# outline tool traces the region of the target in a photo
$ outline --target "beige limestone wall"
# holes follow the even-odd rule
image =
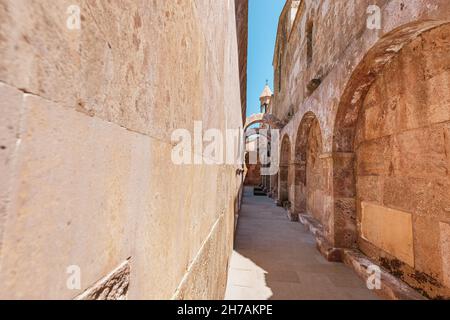
[[[445,287],[448,266],[445,253],[440,247],[446,244],[440,236],[441,232],[440,224],[450,224],[450,143],[448,129],[450,122],[450,26],[445,26],[425,33],[403,48],[399,55],[386,66],[368,92],[359,118],[355,146],[357,157],[357,208],[362,230],[374,236],[360,238],[360,247],[366,254],[379,260],[409,283],[431,297],[450,296],[450,289]],[[378,210],[368,209],[375,204]],[[365,224],[363,217],[369,218]]]
[[[0,298],[73,299],[99,283],[115,270],[128,261],[130,273],[118,273],[130,278],[119,287],[126,292],[109,295],[129,299],[222,298],[225,290],[227,265],[231,247],[236,203],[242,177],[236,175],[237,166],[223,165],[201,166],[196,165],[177,166],[171,163],[171,134],[174,129],[185,128],[192,131],[194,120],[203,121],[203,128],[242,128],[241,105],[235,9],[233,1],[128,1],[0,0],[0,7],[0,140]],[[81,10],[81,30],[70,30],[66,27],[67,7],[77,3]],[[67,266],[78,265],[81,271],[81,290],[70,290],[67,286]]]
[[[305,187],[301,184],[306,174],[305,136],[304,121],[311,117],[316,117],[320,125],[322,136],[324,167],[323,175],[326,187],[324,214],[329,220],[323,226],[330,245],[339,248],[359,248],[357,218],[357,187],[355,146],[356,126],[365,98],[371,87],[386,66],[401,53],[403,48],[428,31],[442,28],[450,22],[450,2],[446,0],[423,1],[383,0],[340,1],[314,0],[302,0],[293,25],[289,28],[289,9],[292,1],[287,1],[285,11],[281,14],[274,57],[275,91],[272,111],[280,120],[288,121],[281,133],[281,137],[289,137],[291,144],[291,156],[296,165],[297,176],[303,177],[295,182],[294,201],[301,210],[305,207]],[[402,274],[416,280],[408,283],[431,297],[448,297],[447,288],[442,287],[448,277],[448,264],[441,262],[447,258],[447,226],[448,213],[438,208],[447,201],[440,200],[428,206],[426,196],[436,195],[439,199],[448,199],[445,179],[446,175],[442,173],[446,165],[435,151],[442,150],[442,135],[436,140],[436,132],[447,134],[446,125],[441,123],[442,130],[426,130],[414,136],[414,125],[424,126],[422,122],[433,118],[436,122],[444,122],[449,109],[444,92],[448,92],[448,78],[443,70],[426,84],[420,81],[415,81],[405,95],[404,103],[411,104],[411,110],[402,113],[400,131],[411,130],[409,138],[399,140],[398,151],[407,150],[403,162],[397,162],[404,172],[414,166],[416,171],[425,174],[430,173],[430,163],[437,163],[435,170],[441,174],[439,186],[435,180],[434,192],[428,192],[427,183],[409,182],[411,175],[399,180],[386,174],[388,181],[405,181],[396,187],[399,191],[387,193],[390,197],[400,199],[400,194],[411,188],[411,194],[424,194],[417,201],[405,196],[405,206],[412,206],[425,212],[421,217],[413,218],[415,236],[426,238],[419,246],[430,248],[431,255],[436,262],[427,263],[424,255],[420,265],[430,265],[417,272],[410,270]],[[444,55],[440,56],[442,46],[448,42],[448,35],[441,34],[435,45],[430,45],[429,58],[403,61],[413,66],[420,62],[429,68],[447,65]],[[381,10],[381,30],[367,29],[368,5],[378,5]],[[428,105],[427,115],[416,117],[412,111],[418,105],[416,92],[420,93],[421,104]],[[388,121],[384,123],[375,113],[370,125],[375,132],[393,124]],[[380,194],[375,178],[368,177],[366,183],[369,195],[375,197]],[[367,153],[372,168],[379,167],[380,155],[375,148]],[[312,34],[313,50],[312,58],[308,64],[308,31],[311,21],[314,25]],[[397,263],[385,265],[396,276],[401,275],[395,271]],[[406,76],[401,73],[393,81],[404,84]],[[429,267],[434,264],[443,270],[439,275]],[[395,210],[410,212],[400,206],[394,205]],[[394,96],[388,101],[392,107],[396,104]],[[438,223],[437,216],[441,217],[445,227]],[[422,140],[433,141],[423,146]],[[405,164],[410,157],[412,162]]]
[[[247,73],[248,39],[248,16],[249,4],[248,0],[235,0],[236,13],[237,29],[238,38],[239,54],[240,75],[241,93],[241,100],[243,121],[244,123],[246,118],[247,100]]]

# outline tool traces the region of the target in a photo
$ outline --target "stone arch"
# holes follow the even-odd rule
[[[244,126],[244,131],[246,131],[252,126],[256,124],[260,124],[265,123],[264,118],[264,114],[254,114],[252,115],[246,119],[246,122]]]
[[[319,202],[323,203],[322,196],[318,194],[325,189],[323,175],[324,160],[322,155],[323,149],[322,134],[319,121],[313,112],[309,112],[304,115],[297,132],[295,147],[294,164],[295,172],[294,176],[295,182],[295,188],[294,211],[297,214],[309,214],[317,218],[323,223],[327,222],[320,217],[324,207],[318,204]]]
[[[278,179],[279,180],[278,185],[278,204],[281,206],[286,206],[287,203],[290,202],[289,192],[290,186],[290,180],[289,168],[291,164],[291,143],[288,135],[284,135],[281,146],[280,151],[280,159]]]
[[[262,113],[258,114],[254,114],[247,118],[246,122],[244,126],[244,131],[246,131],[253,125],[261,123],[269,125],[273,128],[275,129],[279,129],[283,128],[285,124],[273,115],[271,114],[265,114]]]
[[[437,251],[441,240],[432,234],[438,234],[443,220],[448,227],[450,219],[445,213],[445,207],[450,205],[448,198],[450,161],[448,157],[450,125],[450,63],[448,59],[450,48],[450,25],[448,21],[426,21],[407,24],[392,31],[378,41],[356,68],[347,84],[339,103],[334,129],[333,146],[333,193],[334,199],[332,240],[336,247],[356,247],[393,272],[397,272],[404,281],[429,296],[450,296],[450,270],[443,261],[444,257]],[[424,274],[427,281],[420,281],[408,275]],[[441,100],[432,102],[435,96]],[[391,268],[395,261],[395,271]]]
[[[245,140],[247,140],[251,137],[254,136],[263,137],[267,139],[269,141],[271,141],[271,137],[269,132],[262,130],[258,129],[253,129],[245,131]]]
[[[410,23],[404,26],[397,28],[386,35],[377,42],[368,52],[355,69],[344,90],[340,99],[334,127],[333,148],[334,152],[353,152],[353,137],[355,136],[356,124],[363,101],[371,86],[387,64],[401,51],[403,47],[425,32],[450,23],[450,21],[427,21],[420,23]]]

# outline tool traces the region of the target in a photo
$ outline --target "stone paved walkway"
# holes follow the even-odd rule
[[[235,248],[231,262],[226,296],[227,300],[323,300],[337,299],[342,300],[377,299],[374,293],[367,289],[364,282],[356,276],[351,269],[342,264],[327,262],[316,249],[314,237],[299,223],[294,223],[289,221],[284,210],[275,206],[273,200],[266,197],[255,197],[251,194],[253,189],[247,187],[238,227]]]

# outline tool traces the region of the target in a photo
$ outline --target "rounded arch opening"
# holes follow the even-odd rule
[[[279,171],[278,178],[279,176],[278,191],[278,199],[279,205],[289,209],[290,205],[290,200],[289,191],[291,179],[290,178],[290,170],[289,170],[291,163],[291,143],[289,138],[286,134],[282,140],[280,152],[280,158]]]
[[[325,216],[326,210],[325,206],[327,191],[326,180],[324,177],[325,169],[327,165],[326,160],[323,156],[323,145],[321,128],[319,121],[314,113],[309,112],[304,115],[297,132],[294,161],[295,173],[294,177],[295,181],[295,197],[294,206],[296,214],[307,214],[319,220],[323,225],[327,225],[327,219]]]

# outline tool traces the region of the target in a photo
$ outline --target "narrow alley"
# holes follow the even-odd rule
[[[303,0],[121,0],[0,0],[0,300],[166,300],[184,303],[178,318],[189,319],[187,309],[211,311],[212,305],[201,305],[196,301],[265,300],[262,305],[278,305],[273,300],[450,300],[450,0],[361,0],[355,1]]]
[[[231,261],[226,296],[226,300],[335,300],[369,300],[379,299],[376,295],[368,290],[363,281],[347,267],[343,264],[327,262],[315,247],[315,240],[302,224],[290,222],[286,215],[286,211],[274,204],[273,200],[266,197],[253,195],[253,188],[247,186],[238,226],[234,252]]]

